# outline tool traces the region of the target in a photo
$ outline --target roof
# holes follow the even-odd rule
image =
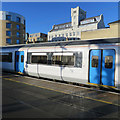
[[[119,20],[112,22],[108,23],[108,26],[110,24],[119,23],[120,21],[120,20]]]
[[[67,27],[63,28],[55,29],[54,28],[55,27],[68,24],[71,24],[71,22],[66,22],[68,23],[64,23],[55,25],[53,25],[53,30],[52,28],[49,32],[56,31],[57,30],[66,29],[72,27],[72,26]],[[85,19],[80,21],[81,22],[83,22],[87,20],[93,19],[100,16],[99,14],[98,16],[96,16],[88,18]],[[81,24],[79,25],[84,25],[96,23],[99,21],[95,21],[93,22],[92,22]]]
[[[95,17],[99,17],[101,15],[97,15],[99,16],[96,16],[84,19],[85,20],[81,20],[83,21],[95,18]]]
[[[55,25],[56,26],[68,24],[72,23],[70,22],[66,22],[68,23],[64,23]]]
[[[8,48],[6,49],[10,48],[14,48],[29,47],[42,47],[49,46],[47,47],[54,46],[61,46],[62,47],[72,45],[84,45],[88,44],[86,45],[91,44],[108,44],[112,43],[110,44],[115,43],[120,43],[120,38],[110,38],[106,39],[101,39],[91,40],[93,39],[89,40],[82,40],[70,41],[66,41],[52,42],[39,43],[33,44],[28,44],[16,45],[12,45],[1,47],[0,48]]]

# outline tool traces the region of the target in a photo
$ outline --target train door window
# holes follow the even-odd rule
[[[17,55],[17,62],[19,62],[19,55]]]
[[[112,68],[113,64],[113,57],[111,56],[105,56],[105,68],[110,68],[108,69]]]
[[[92,67],[96,67],[97,69],[98,65],[98,56],[92,56]]]
[[[22,54],[21,56],[21,62],[25,61],[24,60],[24,56]]]

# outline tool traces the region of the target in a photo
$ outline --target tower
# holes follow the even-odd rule
[[[83,10],[78,6],[75,8],[71,8],[71,14],[72,26],[75,27],[79,26],[81,20],[85,19],[86,17],[86,12]]]

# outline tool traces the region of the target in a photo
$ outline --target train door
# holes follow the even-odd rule
[[[90,63],[89,76],[89,82],[92,83],[96,84],[100,84],[100,79],[101,75],[100,77],[101,65],[101,50],[91,50],[90,53]]]
[[[115,68],[115,50],[103,50],[103,54],[102,67],[102,75],[101,80],[103,85],[114,86],[114,82]]]
[[[16,51],[16,55],[15,66],[16,71],[19,72],[24,73],[24,52],[22,51]]]
[[[89,74],[89,82],[92,83],[106,85],[110,86],[114,86],[114,82],[115,68],[115,50],[111,50],[105,49],[107,50],[91,50],[90,53],[90,59]]]

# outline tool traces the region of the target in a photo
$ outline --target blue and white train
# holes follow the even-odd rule
[[[120,39],[118,38],[115,38],[111,39],[106,39],[90,40],[72,41],[56,42],[40,43],[36,44],[20,45],[13,45],[1,48],[2,51],[1,51],[0,55],[2,58],[0,62],[2,62],[2,66],[1,66],[3,70],[11,71],[26,74],[31,76],[47,78],[77,83],[84,84],[100,85],[120,89],[120,74],[119,76],[120,70]]]

